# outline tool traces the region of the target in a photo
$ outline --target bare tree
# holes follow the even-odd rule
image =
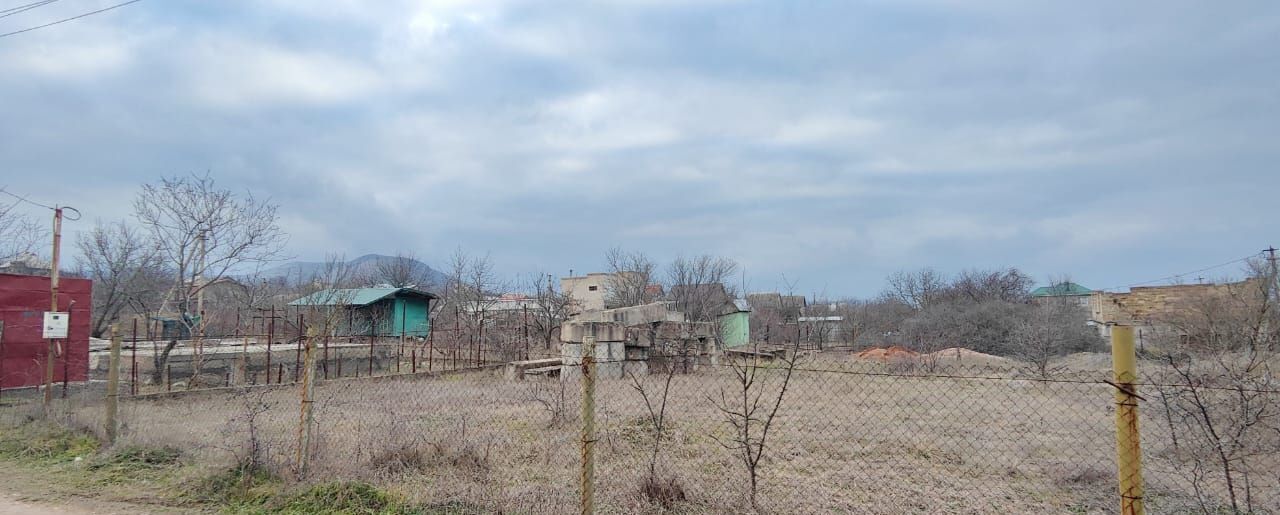
[[[731,280],[738,270],[738,265],[731,259],[706,255],[702,255],[693,258],[677,257],[667,268],[668,298],[675,302],[675,309],[685,313],[689,321],[700,322],[715,321],[727,304],[736,297],[736,291],[731,284]]]
[[[434,287],[433,280],[428,268],[418,260],[413,252],[400,251],[390,258],[379,259],[375,262],[366,281],[371,284],[384,284],[392,287],[403,288],[415,288],[425,290]]]
[[[79,234],[76,244],[80,252],[79,267],[81,275],[93,280],[91,334],[95,337],[101,337],[111,323],[118,320],[126,310],[141,315],[156,307],[169,279],[161,264],[155,245],[136,229],[123,222],[104,224],[100,222],[89,232]]]
[[[1036,374],[1044,379],[1060,369],[1051,366],[1052,359],[1075,352],[1096,351],[1102,349],[1103,343],[1096,330],[1086,324],[1087,315],[1081,306],[1068,302],[1050,300],[1039,304],[1030,309],[1029,315],[1017,324],[1011,336],[1009,355],[1020,359],[1028,364]]]
[[[899,271],[892,274],[888,277],[888,288],[882,295],[918,310],[927,308],[941,298],[946,287],[946,279],[933,268],[923,268],[913,272]]]
[[[794,373],[800,360],[798,342],[794,342],[781,356],[765,362],[759,353],[751,353],[749,357],[732,359],[728,363],[733,386],[720,389],[718,398],[714,397],[709,398],[731,429],[731,436],[723,438],[712,436],[726,449],[734,453],[743,466],[748,478],[749,489],[748,498],[753,509],[759,512],[758,493],[760,465],[768,452],[769,436],[783,404]]]
[[[538,273],[531,276],[528,282],[531,298],[535,301],[532,305],[527,323],[534,334],[543,345],[544,350],[551,350],[554,342],[558,340],[560,327],[569,317],[573,302],[572,296],[560,290],[558,285],[551,275]]]
[[[342,255],[332,254],[327,256],[323,267],[313,273],[304,284],[303,292],[308,300],[308,311],[305,315],[305,323],[315,334],[325,337],[340,336],[348,336],[353,329],[349,326],[348,309],[355,292],[351,288],[355,274]]]
[[[0,203],[0,262],[6,261],[24,254],[35,253],[48,234],[44,226],[31,217],[19,211],[20,199],[12,202]],[[4,188],[0,186],[0,192],[5,192]]]
[[[461,329],[465,331],[467,348],[478,361],[482,352],[486,341],[493,339],[493,333],[485,334],[486,326],[491,320],[493,308],[498,303],[498,295],[507,289],[507,285],[497,275],[491,258],[487,253],[483,256],[474,256],[459,248],[450,257],[450,277],[444,293],[445,303],[453,305]],[[455,335],[455,342],[460,343],[459,339],[461,335]]]
[[[628,307],[650,303],[657,299],[658,294],[649,287],[654,284],[656,265],[647,255],[639,251],[626,251],[616,247],[606,252],[606,263],[610,275],[605,284],[605,302],[606,308]]]
[[[157,184],[145,184],[134,202],[135,216],[157,246],[161,260],[175,278],[167,296],[182,323],[196,336],[200,334],[206,322],[197,305],[202,291],[234,271],[252,265],[282,259],[287,236],[278,227],[277,206],[246,193],[242,198],[230,191],[218,187],[210,174],[161,178]],[[169,355],[178,342],[175,337],[155,357],[156,381],[167,363]],[[199,369],[199,357],[193,361],[194,368]],[[197,355],[201,349],[197,338]]]
[[[1172,441],[1171,458],[1182,461],[1176,469],[1186,474],[1202,512],[1252,513],[1267,510],[1256,492],[1261,488],[1275,489],[1280,483],[1274,472],[1275,459],[1280,458],[1280,398],[1274,393],[1280,386],[1274,366],[1280,359],[1280,308],[1277,303],[1277,270],[1274,262],[1251,262],[1248,281],[1215,286],[1200,294],[1191,296],[1155,320],[1155,349],[1150,350],[1165,366],[1164,376],[1155,382]]]
[[[660,374],[654,384],[650,384],[651,374],[636,374],[634,370],[626,371],[632,387],[640,396],[647,411],[646,424],[653,437],[649,451],[648,475],[640,490],[645,496],[670,508],[672,504],[685,498],[684,492],[674,478],[662,478],[657,469],[658,458],[663,447],[663,439],[668,432],[668,403],[672,382],[680,365],[685,361],[682,356],[679,360],[666,359],[650,361],[650,366],[659,368]],[[682,343],[680,353],[688,354],[688,346]]]
[[[1002,270],[982,270],[970,269],[961,272],[946,289],[950,297],[963,301],[974,302],[1000,301],[1014,303],[1026,302],[1033,281],[1030,277],[1014,267]]]

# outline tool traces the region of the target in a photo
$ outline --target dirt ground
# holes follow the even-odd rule
[[[988,513],[1111,513],[1115,506],[1113,388],[1096,380],[1101,371],[1057,376],[1054,382],[1034,381],[1021,372],[936,362],[937,370],[901,369],[901,364],[860,362],[843,355],[812,361],[794,377],[770,438],[761,469],[760,503],[764,511],[782,513]],[[370,482],[418,505],[479,512],[559,513],[577,504],[580,390],[577,381],[506,381],[497,373],[485,372],[433,378],[326,382],[316,387],[315,422],[307,481],[357,480]],[[299,403],[296,390],[282,387],[121,402],[122,445],[182,448],[184,460],[217,470],[251,457],[286,476],[293,474],[298,438]],[[738,454],[731,448],[733,432],[719,406],[735,400],[733,373],[725,367],[706,367],[673,377],[657,472],[680,487],[682,499],[669,508],[682,513],[743,512],[748,480]],[[600,513],[659,513],[667,510],[641,495],[654,437],[643,398],[632,379],[610,379],[597,384],[596,492]],[[1169,437],[1158,423],[1143,425],[1143,441],[1151,467],[1146,485],[1156,512],[1184,512],[1191,508],[1180,474],[1184,469],[1167,450]],[[97,427],[101,405],[89,403],[68,413],[70,426]],[[780,385],[777,374],[762,372],[763,398],[769,399]],[[660,395],[662,375],[639,379],[650,396]],[[1280,502],[1280,485],[1258,490],[1271,503]]]
[[[169,508],[80,497],[65,492],[30,471],[20,470],[3,465],[0,469],[0,515],[85,515],[90,514],[103,515],[182,513]]]

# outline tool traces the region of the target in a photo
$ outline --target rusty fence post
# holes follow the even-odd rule
[[[110,327],[110,350],[107,375],[106,396],[105,430],[107,445],[112,445],[116,442],[118,427],[117,421],[120,366],[121,338],[117,325],[113,323]]]
[[[266,354],[265,359],[266,363],[265,368],[266,384],[271,384],[272,362],[272,345],[274,338],[274,329],[275,321],[274,306],[271,309],[271,317],[268,323],[266,349]]]
[[[1121,509],[1121,515],[1143,515],[1144,509],[1138,405],[1139,398],[1135,384],[1137,380],[1133,327],[1115,326],[1111,328],[1111,335],[1116,412],[1117,463]]]
[[[582,390],[581,411],[582,424],[581,429],[581,473],[580,482],[581,504],[581,514],[588,515],[594,513],[594,450],[596,437],[595,432],[595,337],[589,336],[584,338],[582,346],[581,371]]]
[[[130,378],[130,396],[137,395],[137,383],[138,379],[137,362],[138,330],[137,317],[135,316],[132,321],[132,334]]]

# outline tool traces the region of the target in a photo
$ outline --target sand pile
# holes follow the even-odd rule
[[[892,346],[885,348],[869,348],[854,355],[855,358],[860,359],[880,361],[888,361],[915,358],[920,355],[915,352],[899,346]]]
[[[941,358],[948,358],[960,360],[973,359],[978,359],[1001,360],[1005,358],[989,354],[983,353],[960,347],[952,347],[929,354],[929,356]]]

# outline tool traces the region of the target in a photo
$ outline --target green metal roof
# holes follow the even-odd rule
[[[438,298],[433,294],[411,288],[399,288],[390,287],[384,288],[325,289],[295,300],[288,304],[292,306],[311,306],[344,305],[365,306],[389,297],[413,297],[429,299]]]
[[[1031,292],[1031,296],[1036,297],[1076,296],[1090,295],[1093,290],[1072,282],[1067,282],[1048,286],[1044,286],[1037,288]]]

